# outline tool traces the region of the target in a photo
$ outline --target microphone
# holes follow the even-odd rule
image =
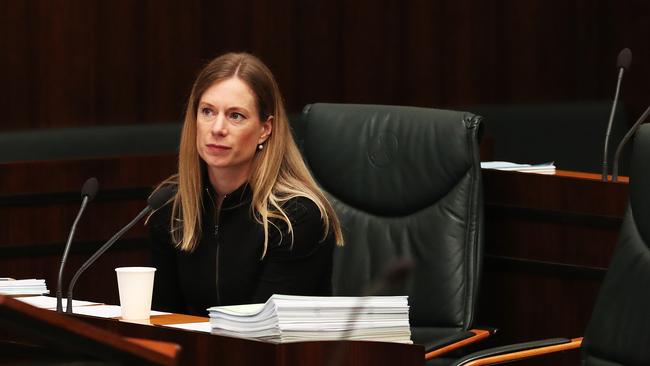
[[[93,177],[86,180],[82,187],[81,191],[82,201],[81,206],[71,228],[60,263],[58,275],[56,295],[56,310],[59,314],[63,312],[62,305],[62,279],[65,265],[73,237],[75,233],[77,225],[88,203],[93,200],[98,190],[98,182],[96,178]]]
[[[636,132],[638,128],[647,118],[650,113],[650,105],[644,112],[641,116],[634,124],[626,134],[623,138],[619,144],[615,153],[614,160],[612,175],[612,182],[618,182],[618,164],[620,159],[620,155],[624,146],[628,141]]]
[[[113,236],[88,259],[79,269],[75,274],[70,282],[67,297],[67,305],[66,312],[72,314],[72,305],[73,289],[76,282],[80,275],[88,268],[105,252],[122,236],[133,226],[152,210],[156,210],[161,207],[173,197],[176,193],[177,189],[177,185],[166,185],[150,195],[147,201],[147,205],[136,217]]]
[[[606,131],[603,156],[602,169],[602,181],[608,181],[608,169],[607,165],[608,155],[608,148],[609,140],[619,94],[622,79],[624,71],[630,67],[632,56],[631,50],[628,47],[619,52],[617,60],[618,77],[616,87],[614,100],[612,106]]]

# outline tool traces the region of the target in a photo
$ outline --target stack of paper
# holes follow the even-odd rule
[[[0,282],[0,294],[5,295],[10,295],[14,296],[23,295],[39,295],[49,293],[46,286],[44,279],[32,279],[16,280],[7,278],[3,278]]]
[[[491,169],[513,171],[526,172],[542,174],[555,174],[556,168],[554,162],[550,162],[541,164],[519,164],[510,162],[498,161],[491,161],[487,162],[481,162],[481,168],[486,169]]]
[[[342,297],[318,297],[279,295],[275,294],[264,304],[257,304],[213,307],[208,309],[213,333],[223,335],[255,339],[279,343],[324,340],[363,340],[410,343],[409,308],[406,296]]]

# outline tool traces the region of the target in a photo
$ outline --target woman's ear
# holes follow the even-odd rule
[[[269,116],[266,121],[262,123],[262,132],[259,139],[258,140],[258,144],[262,144],[268,139],[272,132],[273,126],[273,116]]]

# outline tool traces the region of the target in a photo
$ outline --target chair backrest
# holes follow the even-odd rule
[[[650,267],[650,125],[643,125],[636,134],[632,155],[630,181],[630,197],[628,206],[619,235],[619,240],[603,283],[583,341],[583,360],[586,365],[650,365]]]
[[[300,128],[303,155],[313,174],[330,199],[342,223],[345,245],[335,251],[333,285],[335,295],[359,295],[397,258],[403,257],[412,260],[415,264],[408,288],[413,338],[416,344],[467,329],[472,324],[477,296],[482,255],[483,217],[481,176],[478,152],[478,134],[481,118],[469,113],[413,107],[339,104],[313,104],[305,107]]]
[[[4,132],[0,133],[0,162],[57,160],[132,155],[174,154],[178,152],[178,146],[182,123],[152,123],[150,124],[120,125],[41,129]]]

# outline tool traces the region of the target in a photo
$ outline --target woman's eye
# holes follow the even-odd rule
[[[205,107],[200,110],[200,111],[202,115],[207,116],[212,116],[213,114],[213,113],[212,109],[208,108],[209,107]]]
[[[229,118],[232,120],[239,121],[244,119],[245,117],[240,113],[236,112],[232,112],[229,114]]]

